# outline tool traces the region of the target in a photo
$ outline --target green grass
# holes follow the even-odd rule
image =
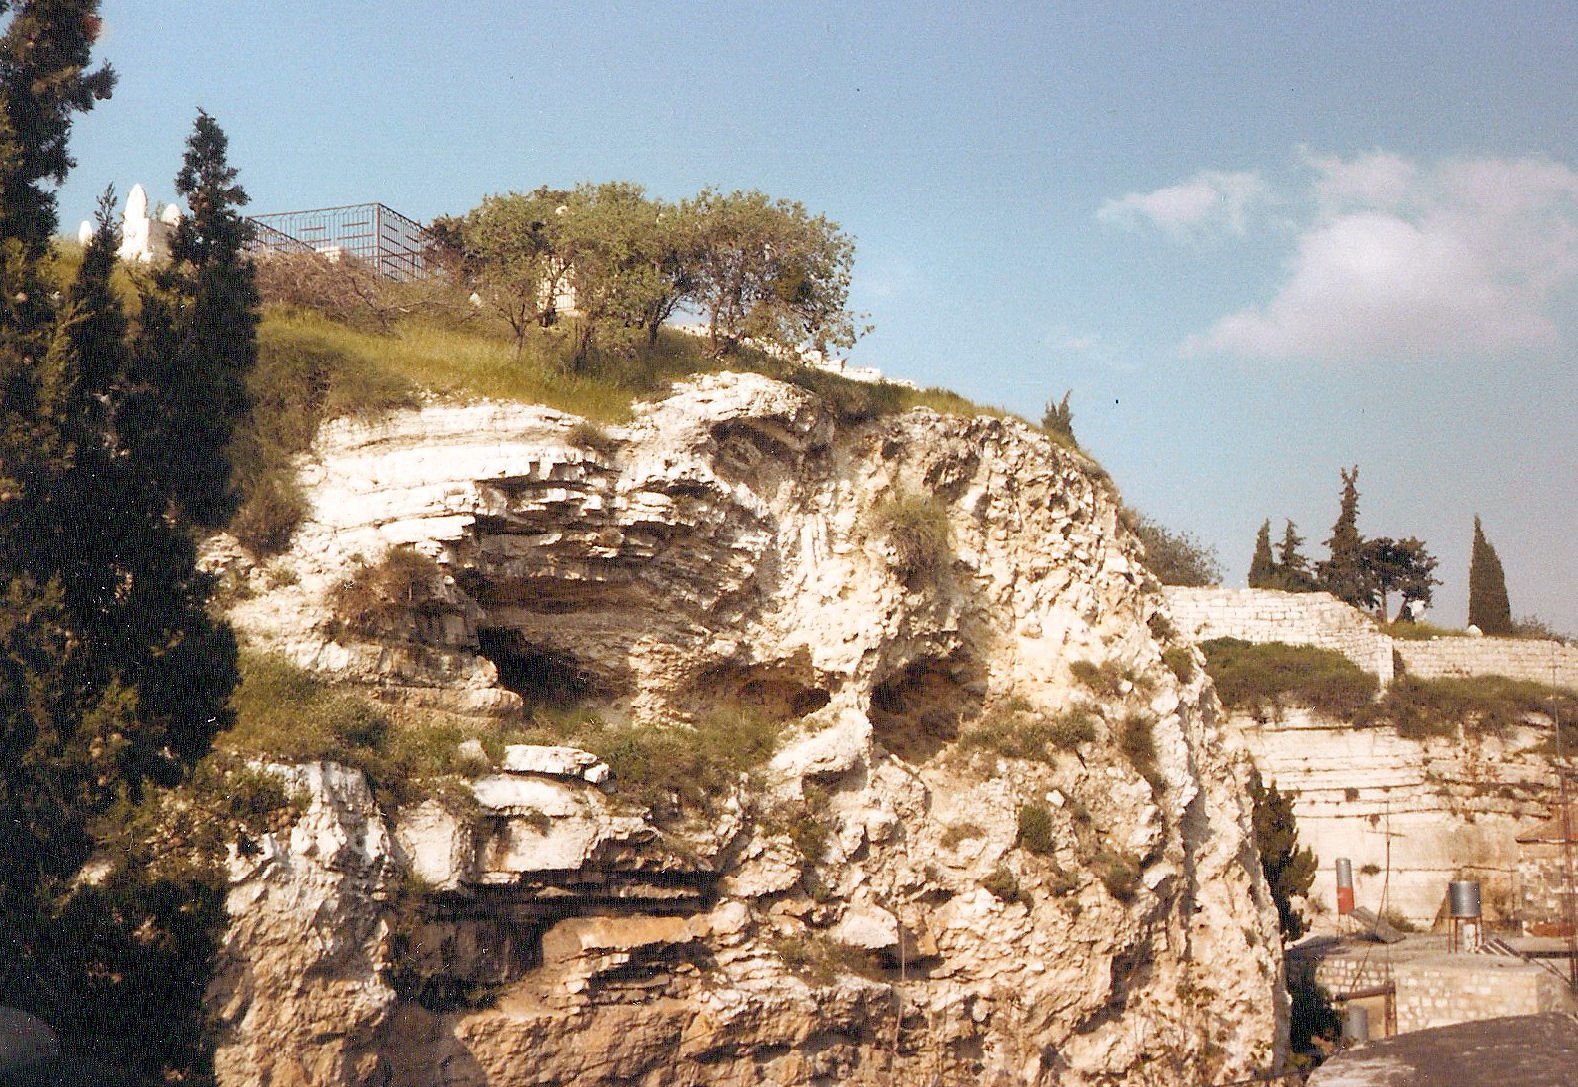
[[[1377,678],[1334,651],[1276,643],[1254,644],[1226,637],[1202,643],[1207,671],[1214,681],[1219,699],[1230,709],[1248,712],[1260,720],[1277,719],[1287,706],[1305,706],[1327,717],[1349,718],[1370,702],[1378,688]]]
[[[1565,723],[1578,719],[1578,696],[1569,691],[1554,692],[1548,685],[1496,676],[1457,677],[1428,680],[1405,676],[1397,678],[1376,703],[1363,707],[1353,722],[1361,726],[1390,725],[1406,738],[1421,739],[1433,736],[1453,736],[1461,729],[1466,734],[1501,735],[1532,717],[1549,719],[1554,710]]]
[[[1003,757],[1053,764],[1058,752],[1075,751],[1080,745],[1096,740],[1098,718],[1092,711],[1079,707],[1068,708],[1055,715],[1041,714],[1022,704],[1011,702],[984,715],[975,726],[960,737],[961,748],[966,751],[980,751]]]
[[[946,507],[931,496],[899,494],[879,501],[870,511],[867,520],[868,531],[888,542],[894,553],[892,566],[903,582],[932,581],[945,572],[952,559],[952,537]]]
[[[293,763],[329,761],[364,771],[380,801],[397,807],[426,798],[442,779],[470,776],[480,769],[460,751],[460,743],[471,736],[459,724],[443,721],[397,726],[386,712],[363,697],[338,691],[316,676],[275,655],[244,653],[240,660],[241,682],[232,697],[235,725],[215,738],[215,750],[222,756]]]
[[[884,972],[876,954],[865,949],[839,941],[823,933],[813,933],[808,935],[780,937],[770,941],[769,945],[787,967],[812,985],[828,986],[840,975],[849,974],[870,978],[880,978]]]
[[[1131,692],[1141,697],[1147,697],[1153,692],[1154,684],[1145,676],[1114,660],[1107,660],[1098,665],[1093,661],[1079,659],[1069,662],[1070,673],[1092,692],[1109,699],[1117,699]]]
[[[1120,749],[1133,768],[1151,785],[1153,792],[1160,792],[1164,785],[1157,762],[1157,752],[1154,736],[1155,721],[1147,713],[1131,712],[1122,721],[1118,735]]]
[[[1396,640],[1425,640],[1442,637],[1467,637],[1467,631],[1460,629],[1448,628],[1422,622],[1395,621],[1378,625],[1378,630]]]
[[[709,812],[741,776],[763,766],[778,747],[783,724],[740,707],[721,707],[693,724],[639,725],[610,723],[593,713],[572,709],[557,714],[538,712],[538,727],[524,734],[522,742],[572,744],[597,755],[610,765],[615,795],[633,803],[652,808],[660,819],[690,811]]]
[[[1055,845],[1053,816],[1049,806],[1039,801],[1030,801],[1022,804],[1018,810],[1016,844],[1037,855],[1046,855],[1053,852]]]

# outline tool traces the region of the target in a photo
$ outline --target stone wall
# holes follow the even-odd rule
[[[1418,641],[1396,640],[1395,647],[1408,674],[1426,679],[1490,674],[1548,684],[1552,683],[1578,691],[1578,648],[1553,641],[1503,638],[1449,637]]]
[[[1419,641],[1394,639],[1381,632],[1367,615],[1327,593],[1289,593],[1276,590],[1168,586],[1164,590],[1175,625],[1198,642],[1227,636],[1254,643],[1276,642],[1335,650],[1376,676],[1384,686],[1394,677],[1394,650],[1407,674],[1425,679],[1493,675],[1558,685],[1578,691],[1578,647],[1547,640],[1473,637],[1445,637]]]
[[[1345,722],[1328,720],[1303,709],[1290,707],[1278,720],[1262,721],[1237,713],[1230,718],[1263,778],[1293,797],[1301,844],[1315,851],[1320,864],[1308,898],[1323,923],[1335,912],[1334,860],[1343,856],[1352,860],[1357,904],[1378,911],[1392,909],[1414,924],[1429,929],[1442,913],[1448,881],[1459,877],[1482,881],[1486,914],[1498,923],[1517,921],[1517,837],[1549,814],[1551,771],[1540,747],[1546,733],[1530,726],[1497,736],[1402,738],[1390,727],[1356,729]]]
[[[1171,587],[1164,589],[1172,619],[1180,631],[1198,641],[1229,637],[1255,643],[1276,642],[1317,647],[1337,652],[1378,677],[1384,685],[1393,677],[1392,639],[1381,633],[1367,616],[1328,593],[1290,593],[1277,590]]]
[[[1397,1031],[1402,1033],[1472,1021],[1555,1011],[1571,1013],[1575,1003],[1560,979],[1542,967],[1521,960],[1485,955],[1443,954],[1395,966]]]
[[[1555,1011],[1572,1013],[1578,1006],[1558,975],[1542,966],[1522,959],[1486,954],[1449,953],[1442,950],[1443,937],[1411,937],[1402,944],[1393,946],[1349,943],[1306,947],[1292,951],[1287,960],[1290,977],[1309,978],[1339,999],[1350,993],[1373,992],[1390,982],[1394,986],[1393,1007],[1397,1034],[1466,1022]],[[1388,1033],[1384,1000],[1378,997],[1359,1000],[1371,1011],[1370,1024],[1371,1038]]]

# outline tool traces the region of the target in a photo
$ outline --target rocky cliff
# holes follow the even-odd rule
[[[1462,877],[1482,881],[1486,919],[1498,925],[1517,921],[1520,848],[1514,839],[1550,816],[1556,791],[1547,724],[1528,724],[1501,734],[1406,739],[1390,727],[1361,728],[1294,707],[1272,722],[1233,713],[1229,724],[1240,730],[1263,777],[1293,795],[1301,842],[1314,851],[1321,864],[1309,897],[1325,928],[1336,924],[1334,863],[1339,856],[1353,861],[1357,905],[1393,912],[1422,929],[1444,923],[1448,881]]]
[[[1231,749],[1197,657],[1175,634],[1106,484],[1088,462],[1017,422],[913,412],[851,422],[808,391],[755,375],[704,376],[606,431],[543,407],[447,403],[325,429],[299,471],[313,511],[288,553],[265,570],[231,569],[255,590],[232,614],[248,642],[402,707],[407,727],[424,712],[484,716],[503,730],[547,691],[643,728],[683,730],[723,706],[770,720],[778,731],[771,761],[686,808],[636,793],[595,756],[565,747],[510,746],[455,796],[379,811],[359,776],[331,766],[281,768],[307,799],[294,823],[233,863],[232,934],[210,999],[224,1030],[217,1071],[225,1085],[862,1083],[1191,1084],[1237,1079],[1276,1061],[1285,1032],[1275,922],[1250,839],[1243,754]],[[370,624],[346,624],[341,590],[356,570],[411,549],[435,561],[439,572]]]

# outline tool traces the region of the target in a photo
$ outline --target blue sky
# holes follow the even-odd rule
[[[72,230],[104,185],[141,183],[165,200],[196,108],[211,111],[231,137],[231,158],[260,213],[378,199],[418,219],[467,210],[492,191],[625,178],[673,199],[713,184],[795,198],[838,221],[858,242],[852,303],[876,324],[851,361],[1038,417],[1044,400],[1072,388],[1076,433],[1140,510],[1216,545],[1232,583],[1241,583],[1260,520],[1293,518],[1317,555],[1336,514],[1339,467],[1360,464],[1361,532],[1424,538],[1443,562],[1434,619],[1462,623],[1472,515],[1479,513],[1506,566],[1514,610],[1578,632],[1578,442],[1573,435],[1578,343],[1578,14],[1560,3],[866,4],[463,4],[106,0],[100,54],[121,73],[116,95],[79,123],[72,147],[80,165],[61,193],[62,224]]]

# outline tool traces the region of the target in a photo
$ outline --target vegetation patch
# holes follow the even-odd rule
[[[411,621],[414,614],[430,603],[442,574],[435,560],[411,548],[398,547],[390,550],[378,563],[358,568],[330,592],[329,603],[336,616],[350,632],[363,637],[386,635]]]
[[[1157,752],[1154,735],[1155,720],[1146,713],[1133,712],[1125,716],[1120,726],[1118,737],[1120,749],[1130,763],[1152,787],[1153,792],[1160,792],[1164,785],[1157,762]]]
[[[886,541],[893,551],[893,566],[896,574],[907,584],[922,580],[934,580],[946,570],[952,558],[951,530],[945,506],[933,497],[899,494],[878,502],[869,513],[869,528],[872,533]]]
[[[1017,876],[1006,864],[999,863],[989,875],[981,880],[981,886],[990,893],[1005,903],[1019,902],[1029,905],[1029,899],[1023,890]]]
[[[982,717],[975,727],[964,733],[959,740],[964,751],[980,751],[1003,757],[1048,763],[1054,762],[1058,751],[1075,751],[1082,744],[1094,741],[1097,735],[1097,714],[1083,707],[1069,707],[1054,715],[1039,714],[1022,701],[1014,700]]]
[[[283,763],[334,762],[363,771],[381,802],[397,807],[424,799],[438,789],[441,779],[473,776],[483,768],[461,750],[461,743],[470,737],[460,724],[441,721],[397,727],[386,712],[358,695],[337,691],[316,676],[275,655],[243,654],[240,660],[241,681],[232,698],[235,726],[215,738],[215,751],[235,759],[274,761]]]
[[[1304,706],[1331,718],[1350,718],[1371,702],[1378,686],[1378,679],[1335,651],[1277,643],[1255,644],[1225,637],[1202,643],[1208,673],[1212,676],[1219,697],[1229,709],[1248,712],[1261,721],[1279,719],[1284,709],[1292,705]]]
[[[1399,620],[1377,625],[1380,632],[1396,640],[1425,640],[1444,637],[1467,637],[1467,630],[1443,627],[1423,622]]]
[[[1148,678],[1115,660],[1107,660],[1100,664],[1087,660],[1073,660],[1069,665],[1071,673],[1077,680],[1094,693],[1104,698],[1114,700],[1135,692],[1142,697],[1150,695],[1154,685]]]
[[[1129,902],[1135,897],[1141,884],[1141,873],[1138,863],[1126,854],[1103,848],[1092,858],[1090,866],[1111,896],[1119,902]]]
[[[1578,696],[1569,691],[1556,691],[1543,684],[1497,676],[1454,677],[1428,680],[1405,676],[1394,681],[1377,702],[1363,706],[1353,719],[1356,726],[1391,725],[1404,738],[1417,739],[1458,734],[1505,735],[1512,727],[1557,714],[1564,720],[1578,719]]]
[[[940,841],[945,848],[955,848],[966,840],[979,839],[985,836],[985,829],[973,821],[965,820],[949,824],[941,836]]]
[[[1054,823],[1050,806],[1038,801],[1022,803],[1018,811],[1016,844],[1036,855],[1047,855],[1053,852],[1055,845]]]
[[[1188,682],[1194,675],[1195,666],[1193,653],[1187,646],[1178,645],[1167,648],[1163,653],[1163,663],[1175,676],[1182,683]]]
[[[783,723],[740,707],[729,707],[704,716],[692,724],[642,725],[609,722],[585,710],[538,711],[537,726],[525,735],[523,742],[569,743],[595,754],[609,764],[616,795],[651,809],[660,820],[692,811],[708,812],[736,784],[741,775],[762,767],[778,747]],[[806,849],[812,848],[809,825],[802,835]]]
[[[817,934],[783,937],[772,941],[770,946],[787,967],[813,985],[824,986],[833,983],[839,975],[848,974],[877,979],[884,975],[878,955],[866,949],[842,942],[824,934]]]

